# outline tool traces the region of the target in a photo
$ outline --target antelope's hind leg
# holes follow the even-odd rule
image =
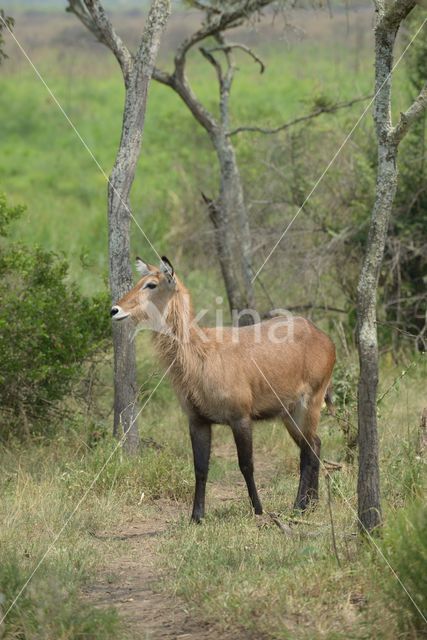
[[[208,475],[211,446],[211,423],[199,417],[191,416],[189,424],[191,441],[192,443],[194,466],[195,476],[195,492],[191,520],[198,523],[204,517],[205,509],[205,498],[206,484]]]
[[[232,423],[231,426],[237,450],[239,467],[244,477],[247,487],[249,496],[253,507],[256,514],[259,515],[263,513],[261,502],[258,495],[254,479],[253,449],[252,436],[252,426],[250,418],[243,418]]]
[[[317,406],[320,403],[311,403],[306,407],[302,401],[291,414],[284,416],[284,422],[290,434],[300,449],[300,477],[298,491],[293,508],[304,511],[310,503],[314,503],[318,501],[318,494],[321,440],[316,434],[320,418],[320,413],[321,405]]]

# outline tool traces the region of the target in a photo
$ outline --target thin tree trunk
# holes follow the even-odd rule
[[[358,392],[358,424],[359,464],[358,487],[358,515],[363,529],[370,531],[381,524],[379,457],[377,421],[378,353],[376,315],[377,285],[384,252],[385,240],[397,184],[396,149],[390,149],[385,145],[380,145],[378,157],[379,162],[377,184],[377,192],[365,256],[358,287],[358,345],[360,368]]]
[[[145,77],[145,82],[139,97],[134,76],[126,93],[122,135],[114,167],[111,174],[108,189],[109,255],[110,259],[110,287],[113,304],[132,287],[133,278],[130,263],[130,207],[129,196],[134,177],[141,144],[147,90],[149,78]],[[135,344],[132,338],[132,327],[126,323],[113,323],[114,375],[114,421],[113,432],[115,437],[120,437],[125,433],[124,448],[129,453],[136,452],[139,447],[139,437],[137,421],[135,419],[137,396],[137,382]]]
[[[233,308],[239,311],[245,308],[253,309],[255,305],[252,281],[253,276],[252,263],[252,249],[251,234],[248,215],[245,204],[242,184],[234,147],[222,130],[220,143],[215,146],[220,166],[220,176],[221,174],[219,205],[224,228],[224,235],[228,236],[229,240],[233,247],[232,253],[234,269],[239,274],[236,278],[240,291],[239,300],[239,305]]]
[[[211,137],[218,159],[220,170],[220,189],[217,209],[218,213],[218,223],[217,227],[218,243],[226,247],[218,255],[219,259],[226,260],[226,265],[221,265],[223,275],[226,270],[228,274],[227,293],[231,312],[237,312],[239,325],[251,324],[253,320],[251,315],[240,313],[245,309],[254,309],[255,304],[252,281],[252,246],[250,225],[244,198],[243,188],[234,147],[228,133],[230,126],[229,98],[234,75],[234,65],[230,49],[225,51],[225,56],[227,63],[227,69],[224,74],[221,66],[211,54],[204,50],[204,55],[214,66],[217,72],[220,91],[220,120],[217,126],[213,129]],[[223,36],[219,34],[218,39],[220,43],[225,44]]]
[[[362,269],[360,275],[358,287],[358,347],[360,367],[360,373],[358,389],[358,435],[359,457],[358,492],[358,514],[360,526],[363,530],[371,531],[381,523],[379,456],[377,421],[378,351],[376,313],[378,279],[383,258],[388,226],[397,184],[397,169],[396,164],[397,146],[390,144],[388,137],[391,127],[390,99],[391,91],[391,73],[393,57],[393,50],[396,32],[386,32],[377,28],[375,33],[376,39],[376,94],[374,114],[378,143],[378,164],[375,200]]]
[[[109,246],[110,264],[110,285],[113,304],[132,287],[132,276],[130,256],[130,206],[129,195],[134,180],[137,163],[140,154],[146,109],[147,93],[160,43],[160,38],[170,12],[170,3],[165,0],[153,0],[150,9],[142,40],[127,81],[121,140],[110,180],[108,191]],[[140,441],[136,417],[137,383],[135,346],[132,334],[132,329],[128,323],[115,323],[113,327],[114,362],[114,436],[119,437],[125,434],[124,449],[129,453],[134,453],[138,450]]]
[[[253,287],[251,282],[253,274],[252,269],[251,238],[248,216],[244,201],[243,190],[235,153],[234,147],[226,138],[223,128],[212,137],[220,168],[220,194],[214,210],[214,214],[211,218],[216,230],[217,240],[217,252],[226,289],[230,310],[239,312],[246,308],[254,309]],[[244,323],[247,317],[243,316],[239,319]]]
[[[378,144],[378,164],[375,200],[358,288],[358,328],[357,332],[360,369],[358,392],[358,426],[359,462],[358,487],[358,516],[361,530],[369,532],[381,524],[379,456],[377,418],[378,354],[376,306],[378,283],[390,218],[397,187],[397,153],[399,144],[413,122],[423,114],[427,104],[427,87],[426,85],[407,111],[401,114],[397,125],[393,128],[391,113],[391,92],[394,48],[397,33],[402,22],[415,6],[415,0],[399,0],[389,7],[381,0],[374,0],[377,14],[377,23],[375,29],[375,91],[374,120]]]

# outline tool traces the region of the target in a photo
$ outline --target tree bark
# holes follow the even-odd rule
[[[112,171],[108,188],[109,250],[110,260],[110,285],[113,304],[132,287],[132,276],[130,256],[130,202],[129,197],[141,148],[146,109],[147,93],[160,43],[160,39],[170,12],[170,3],[166,0],[153,0],[150,9],[141,44],[134,60],[126,87],[126,92],[121,139],[115,163]],[[134,453],[138,450],[140,441],[136,416],[137,390],[136,357],[131,327],[126,323],[114,323],[113,328],[114,366],[114,436],[119,437],[124,436],[124,448],[127,453]]]
[[[242,184],[234,147],[228,139],[225,128],[222,126],[213,137],[213,143],[217,156],[220,169],[220,187],[219,196],[215,209],[215,217],[214,224],[217,236],[217,252],[226,288],[230,311],[240,312],[245,309],[254,309],[255,304],[252,281],[253,274],[252,265],[252,249],[250,225],[245,203]],[[248,323],[248,317],[243,316],[239,319],[242,324]]]
[[[405,114],[401,114],[398,124],[393,129],[391,115],[391,93],[394,46],[398,28],[415,4],[415,0],[397,0],[387,12],[383,0],[376,0],[377,22],[375,29],[375,87],[374,120],[378,146],[378,163],[375,199],[364,258],[358,285],[358,327],[357,331],[360,368],[358,391],[358,434],[359,456],[358,491],[358,510],[359,524],[362,531],[369,532],[381,525],[379,454],[377,420],[378,352],[376,308],[378,283],[389,222],[397,186],[397,153],[399,143],[408,130],[410,125],[422,112],[426,105],[427,97],[424,90]]]
[[[360,368],[358,392],[358,427],[359,463],[358,488],[358,514],[362,528],[370,531],[381,524],[379,460],[377,420],[378,352],[376,314],[377,286],[391,211],[397,185],[396,148],[390,148],[385,144],[379,144],[378,161],[377,191],[365,256],[358,287],[358,345]]]
[[[114,29],[99,0],[69,0],[68,10],[73,12],[94,35],[113,52],[121,68],[125,86],[125,99],[121,138],[108,186],[109,267],[111,296],[113,304],[132,287],[132,276],[130,256],[130,223],[132,217],[129,198],[141,149],[146,107],[147,93],[160,43],[160,39],[170,13],[170,0],[152,0],[140,44],[136,54],[132,56]],[[136,419],[137,383],[135,347],[131,327],[125,322],[113,323],[114,375],[114,421],[113,432],[116,437],[123,437],[123,449],[130,454],[138,450],[140,441]]]

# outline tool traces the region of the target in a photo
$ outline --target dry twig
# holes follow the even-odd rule
[[[338,552],[336,541],[335,530],[332,510],[331,501],[330,478],[329,472],[326,477],[327,484],[328,502],[328,508],[330,517],[331,527],[332,543],[334,551],[338,566],[341,568],[341,562],[339,557]]]

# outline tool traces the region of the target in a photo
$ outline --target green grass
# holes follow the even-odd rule
[[[236,626],[273,638],[393,638],[400,632],[403,638],[416,638],[411,628],[420,628],[414,613],[376,549],[352,536],[356,531],[356,467],[348,464],[331,479],[332,507],[340,567],[333,551],[325,477],[321,477],[321,500],[318,509],[305,517],[307,524],[296,527],[294,538],[288,539],[268,520],[260,522],[251,513],[244,487],[240,484],[235,499],[223,502],[215,498],[215,487],[229,494],[236,482],[241,483],[230,430],[219,425],[214,431],[214,446],[208,489],[208,515],[202,526],[190,526],[186,515],[170,526],[159,545],[159,562],[164,578],[159,588],[182,596],[197,613],[225,627]],[[158,499],[177,501],[187,515],[193,492],[192,456],[186,421],[168,384],[163,382],[140,417],[140,433],[148,444],[137,458],[126,459],[108,434],[95,445],[85,420],[70,425],[51,442],[12,444],[1,451],[0,482],[4,488],[0,510],[0,589],[9,603],[65,525],[63,531],[6,624],[6,639],[19,632],[25,638],[84,638],[125,637],[125,631],[113,610],[96,613],[82,603],[80,589],[90,582],[107,554],[112,560],[119,550],[112,542],[101,548],[94,544],[93,531],[114,530],[125,520],[144,520]],[[416,536],[401,558],[401,539],[414,516],[404,510],[419,499],[423,481],[423,463],[417,458],[415,446],[426,371],[426,361],[420,357],[406,375],[397,382],[402,370],[385,365],[381,392],[390,389],[381,406],[380,429],[383,501],[386,521],[386,543],[377,542],[410,590],[417,579],[407,560],[419,547]],[[258,482],[265,509],[278,513],[283,521],[290,515],[298,481],[298,452],[280,422],[256,424],[254,445]],[[343,461],[345,453],[344,437],[334,419],[324,414],[320,431],[324,458]],[[142,374],[156,369],[152,355],[144,356]],[[105,434],[109,428],[109,419],[98,426]],[[153,377],[144,391],[145,395],[156,382]],[[73,515],[76,504],[83,498],[83,503]],[[401,524],[395,529],[396,513]],[[421,590],[416,599],[423,603]]]
[[[2,630],[5,638],[60,640],[115,638],[121,631],[121,624],[114,610],[97,611],[82,601],[79,590],[92,574],[100,559],[94,551],[90,531],[111,521],[116,517],[113,501],[91,495],[82,507],[73,515],[78,497],[67,488],[65,465],[72,452],[60,442],[49,446],[17,447],[1,451],[2,468],[1,481],[3,487],[0,511],[0,591],[2,595],[2,610],[4,614],[36,568],[34,576],[8,614]]]

